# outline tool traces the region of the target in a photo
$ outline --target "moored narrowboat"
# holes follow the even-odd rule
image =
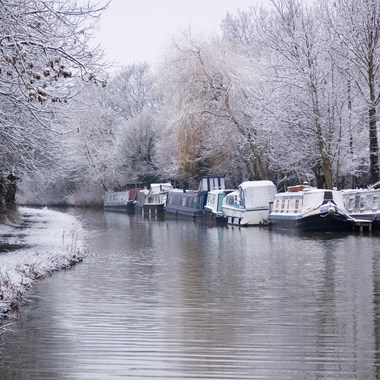
[[[269,208],[270,203],[272,203],[277,192],[276,187],[271,180],[260,180],[258,181],[246,181],[240,184],[237,190],[227,195],[223,201],[222,212],[228,224],[243,226],[262,226],[268,224]]]
[[[369,188],[367,189],[352,189],[342,190],[344,202],[346,208],[350,216],[356,219],[367,220],[372,222],[372,229],[380,229],[380,189]]]
[[[206,205],[204,206],[204,210],[206,222],[219,224],[226,223],[226,220],[224,216],[222,211],[223,201],[226,195],[227,195],[233,191],[235,191],[231,189],[216,189],[208,192]]]
[[[349,215],[344,205],[343,197],[343,193],[337,190],[318,189],[310,186],[298,185],[300,186],[289,187],[287,191],[276,195],[269,214],[269,219],[271,228],[278,229],[293,229],[303,231],[322,231],[320,232],[347,231],[352,230],[355,224],[355,219]]]
[[[138,192],[136,204],[136,208],[140,211],[142,215],[147,217],[154,216],[163,216],[164,214],[166,204],[167,196],[169,190],[173,189],[172,183],[152,183],[149,190],[147,189],[143,189]]]
[[[104,203],[103,205],[106,210],[124,211],[128,213],[133,213],[135,210],[135,206],[138,189],[130,189],[132,190],[118,191],[107,191],[104,195]]]
[[[217,189],[225,189],[225,180],[224,176],[204,176],[200,181],[198,189],[194,190],[178,189],[169,190],[167,198],[165,213],[175,215],[189,216],[195,218],[204,217],[205,213],[204,208],[207,202],[207,196],[209,191]]]

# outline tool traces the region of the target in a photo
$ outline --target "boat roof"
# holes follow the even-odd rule
[[[236,190],[233,190],[227,194],[226,193],[226,197],[228,197],[235,196],[235,195],[239,196],[239,191],[235,189]]]
[[[365,193],[379,193],[380,191],[380,189],[368,188],[360,188],[356,189],[347,189],[341,190],[344,194],[348,194]]]
[[[275,187],[274,183],[272,181],[268,180],[259,180],[255,181],[245,181],[240,184],[239,187],[243,189],[250,187],[266,187],[271,186]]]
[[[209,193],[216,194],[225,193],[225,189],[212,189],[214,190],[210,190]]]
[[[298,192],[302,191],[319,190],[327,190],[325,189],[319,189],[308,185],[302,184],[298,185],[290,186],[287,187],[287,192]]]
[[[150,191],[154,193],[163,191],[167,191],[173,189],[173,187],[171,183],[169,182],[165,183],[152,183],[150,186]]]

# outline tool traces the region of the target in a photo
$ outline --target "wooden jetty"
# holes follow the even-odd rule
[[[360,232],[367,231],[370,233],[372,232],[372,220],[368,220],[362,219],[363,220],[357,219],[355,219],[353,223],[354,229],[355,230],[359,230]]]

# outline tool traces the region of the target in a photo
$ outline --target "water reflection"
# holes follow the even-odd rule
[[[83,217],[91,234],[91,256],[70,271],[58,273],[36,286],[22,311],[18,325],[0,341],[0,373],[4,378],[59,379],[167,378],[269,379],[379,379],[379,280],[380,266],[377,236],[346,235],[298,236],[257,228],[206,227],[202,224],[188,220],[147,220],[138,215],[128,215],[106,212],[85,211]]]

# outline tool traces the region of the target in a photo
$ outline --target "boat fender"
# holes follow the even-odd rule
[[[335,214],[335,208],[333,207],[329,207],[328,209],[328,213],[331,217],[332,216]]]

